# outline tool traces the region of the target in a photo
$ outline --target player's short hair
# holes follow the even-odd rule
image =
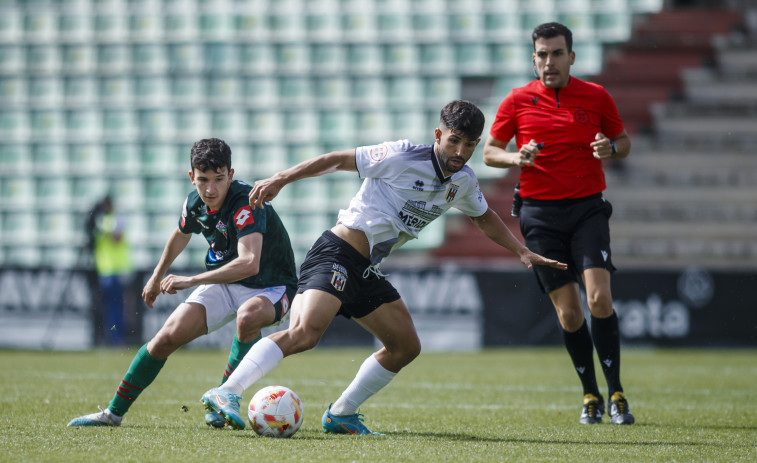
[[[485,124],[485,117],[481,110],[474,104],[465,100],[456,100],[447,104],[440,112],[440,124],[452,130],[457,130],[470,140],[475,140],[480,138],[482,132]]]
[[[229,171],[231,170],[231,149],[222,139],[215,138],[200,140],[194,143],[191,149],[190,154],[191,168],[204,172],[211,170],[215,172],[224,167]]]
[[[564,36],[566,43],[568,53],[572,52],[573,39],[571,30],[563,24],[555,22],[549,22],[536,26],[532,33],[532,39],[535,51],[535,43],[538,38],[552,38],[560,36]]]

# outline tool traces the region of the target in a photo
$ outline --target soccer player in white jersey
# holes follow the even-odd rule
[[[321,236],[309,251],[301,267],[297,293],[292,303],[290,327],[257,342],[224,384],[205,393],[201,399],[208,410],[218,412],[236,430],[244,427],[238,404],[242,392],[274,369],[283,358],[315,347],[332,320],[338,314],[351,318],[378,339],[383,347],[365,360],[351,384],[325,412],[322,419],[323,429],[329,433],[375,434],[364,425],[358,407],[392,380],[394,376],[421,352],[420,342],[408,309],[398,293],[379,270],[379,265],[384,258],[407,241],[417,237],[420,230],[451,207],[455,207],[470,217],[487,237],[517,255],[525,266],[542,265],[565,269],[565,264],[535,254],[517,240],[495,212],[489,208],[474,173],[466,164],[479,142],[484,125],[484,115],[473,103],[454,100],[442,109],[434,145],[415,145],[406,140],[328,153],[303,162],[255,184],[249,195],[251,207],[259,207],[273,199],[285,185],[300,179],[322,175],[340,170],[357,172],[364,181],[348,208],[339,212],[337,224]]]

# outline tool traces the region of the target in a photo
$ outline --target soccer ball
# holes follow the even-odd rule
[[[260,436],[271,437],[290,437],[296,433],[303,421],[303,408],[301,400],[291,389],[283,386],[269,386],[260,390],[252,397],[248,409],[248,418],[253,430]]]

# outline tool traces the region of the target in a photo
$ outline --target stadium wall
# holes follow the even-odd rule
[[[554,345],[562,342],[556,317],[547,296],[540,292],[533,276],[528,272],[518,270],[470,269],[453,266],[442,266],[437,268],[387,269],[388,277],[399,290],[411,311],[425,351],[470,350],[494,346]],[[757,271],[733,272],[700,268],[687,268],[678,270],[637,270],[617,272],[613,279],[613,293],[624,345],[676,346],[757,346],[757,310],[752,299],[747,298],[747,289],[757,286]],[[96,279],[90,270],[80,270],[1,268],[0,274],[0,348],[79,350],[101,345],[103,328],[97,305]],[[149,276],[149,271],[136,274],[131,291],[133,303],[126,319],[127,340],[137,345],[147,341],[160,327],[168,315],[187,295],[188,291],[158,297],[154,309],[149,309],[138,299],[143,283]],[[321,341],[322,346],[373,345],[373,338],[351,321],[338,316]],[[231,324],[218,331],[194,341],[189,347],[227,348],[235,328]],[[282,327],[272,327],[267,333]]]

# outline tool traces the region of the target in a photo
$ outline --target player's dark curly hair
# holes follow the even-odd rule
[[[450,129],[459,131],[470,140],[475,140],[479,138],[483,130],[485,123],[485,119],[484,115],[476,105],[468,101],[462,100],[456,100],[447,104],[440,112],[440,123]]]
[[[573,39],[571,30],[563,24],[555,22],[550,22],[539,25],[535,27],[532,33],[532,39],[535,51],[535,43],[538,38],[546,38],[548,39],[564,35],[568,53],[572,52]]]
[[[194,143],[191,149],[190,156],[191,166],[193,170],[198,170],[204,172],[211,170],[215,172],[224,167],[229,171],[231,170],[231,149],[223,140],[216,138],[198,140]]]

